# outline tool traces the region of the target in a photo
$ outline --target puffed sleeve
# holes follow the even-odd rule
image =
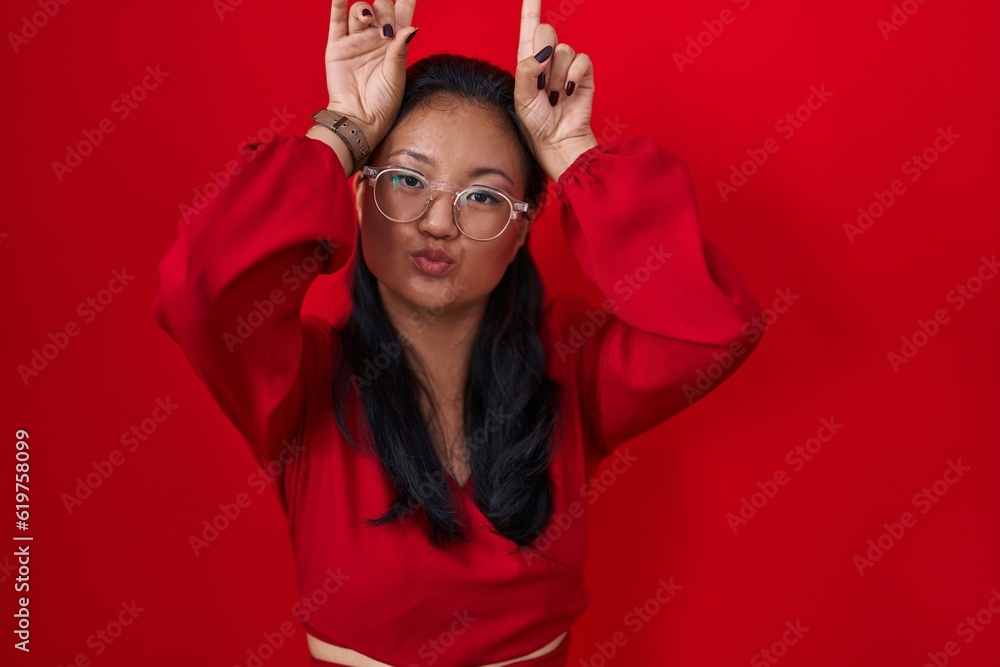
[[[584,151],[559,178],[555,189],[561,203],[561,224],[568,242],[583,272],[605,298],[601,308],[586,310],[566,306],[580,300],[572,299],[552,311],[560,342],[556,349],[560,363],[573,363],[581,391],[581,409],[589,443],[600,459],[621,443],[648,430],[692,404],[734,372],[758,344],[763,330],[749,324],[762,310],[745,282],[724,255],[702,234],[690,174],[686,164],[648,138],[631,136]]]
[[[160,288],[152,307],[155,321],[173,338],[226,416],[249,442],[260,464],[274,460],[285,438],[303,416],[305,394],[322,355],[329,353],[330,329],[320,318],[299,315],[306,290],[319,274],[334,273],[348,262],[356,238],[357,222],[349,182],[333,149],[316,140],[301,136],[276,136],[238,158],[239,169],[199,211],[180,216],[178,237],[159,265]]]

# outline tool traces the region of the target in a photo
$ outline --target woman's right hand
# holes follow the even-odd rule
[[[329,94],[329,109],[348,116],[363,130],[372,150],[385,137],[394,122],[400,108],[405,81],[407,42],[418,29],[411,26],[416,0],[374,0],[372,4],[363,1],[355,2],[348,11],[348,0],[333,0],[329,37],[325,55],[326,74]]]

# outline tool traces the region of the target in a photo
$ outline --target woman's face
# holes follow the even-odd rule
[[[513,219],[501,235],[485,243],[465,236],[457,228],[452,211],[454,193],[438,190],[432,203],[418,220],[402,224],[385,218],[376,207],[368,178],[358,175],[354,183],[364,259],[372,274],[377,278],[382,302],[388,310],[404,317],[432,309],[434,314],[457,314],[466,309],[481,309],[525,240],[526,229],[524,213]],[[522,201],[525,193],[525,177],[517,141],[500,115],[445,96],[414,110],[401,122],[397,123],[376,149],[369,163],[372,167],[403,166],[417,170],[430,181],[445,181],[461,188],[475,183],[501,189],[515,201]],[[454,264],[444,275],[431,275],[420,269],[412,255],[428,246],[439,248],[452,258]]]

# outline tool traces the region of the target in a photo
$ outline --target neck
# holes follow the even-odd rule
[[[469,370],[472,346],[484,319],[487,297],[455,307],[450,305],[439,308],[424,308],[389,295],[380,283],[379,288],[387,315],[393,326],[407,344],[401,346],[415,373],[422,377],[437,398],[446,402],[461,401]]]

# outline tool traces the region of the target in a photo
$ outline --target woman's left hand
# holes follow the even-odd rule
[[[517,61],[515,77],[515,105],[519,116],[531,133],[534,143],[535,156],[549,177],[556,181],[580,154],[598,144],[590,125],[594,87],[593,66],[588,55],[576,52],[568,44],[558,43],[555,31],[551,24],[540,24],[540,0],[523,0]]]

